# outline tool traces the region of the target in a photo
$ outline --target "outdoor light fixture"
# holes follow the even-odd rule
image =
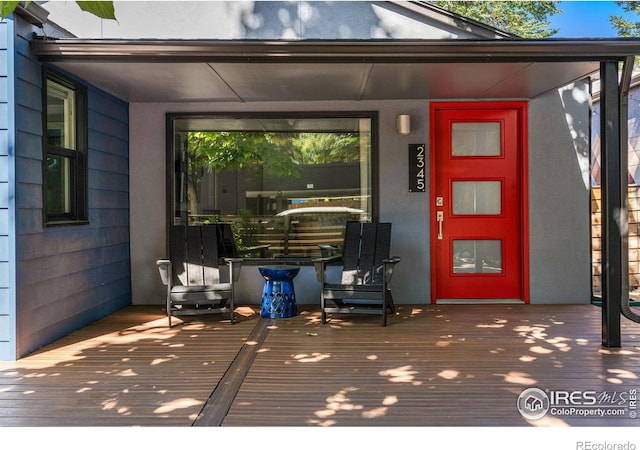
[[[406,135],[410,134],[411,130],[410,129],[410,115],[406,115],[402,114],[397,116],[397,129],[398,133],[402,135]]]

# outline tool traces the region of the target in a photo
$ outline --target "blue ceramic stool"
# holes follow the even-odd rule
[[[267,318],[285,318],[292,317],[297,315],[297,308],[293,280],[298,273],[300,268],[297,266],[282,266],[263,266],[258,268],[260,274],[264,277],[265,281],[262,298],[261,311],[261,316]]]

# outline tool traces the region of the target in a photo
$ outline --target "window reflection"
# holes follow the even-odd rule
[[[347,220],[370,221],[372,212],[371,162],[372,158],[372,117],[365,115],[350,117],[226,117],[218,116],[173,118],[173,158],[174,162],[173,199],[173,224],[202,225],[212,223],[232,223],[236,245],[246,248],[258,245],[269,245],[269,256],[313,257],[321,254],[319,244],[340,246]]]
[[[502,273],[502,242],[499,240],[453,240],[453,273]]]

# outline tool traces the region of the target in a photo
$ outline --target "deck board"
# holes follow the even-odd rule
[[[120,311],[96,323],[69,335],[31,355],[14,363],[0,363],[0,425],[5,426],[151,426],[190,426],[245,342],[257,319],[251,316],[245,320],[241,317],[236,325],[231,325],[224,315],[202,316],[195,320],[185,319],[183,324],[169,328],[161,307],[131,307]]]
[[[257,307],[244,309],[234,326],[222,315],[194,316],[169,329],[161,307],[129,307],[70,335],[17,362],[0,362],[0,426],[261,426],[639,426],[640,419],[617,418],[546,417],[538,421],[526,421],[516,410],[517,395],[528,387],[557,390],[623,391],[640,388],[640,325],[622,319],[623,347],[609,350],[601,346],[601,319],[599,307],[586,305],[400,305],[386,328],[380,326],[378,317],[362,315],[336,315],[325,325],[321,324],[318,308],[299,304],[299,316],[287,319],[260,319]]]

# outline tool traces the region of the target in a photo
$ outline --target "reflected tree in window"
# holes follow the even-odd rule
[[[232,225],[237,247],[268,246],[268,254],[305,257],[321,253],[319,245],[340,245],[347,220],[371,221],[373,200],[372,176],[375,159],[373,152],[373,127],[376,121],[374,112],[329,115],[309,113],[277,116],[248,113],[244,115],[206,114],[194,116],[175,115],[169,125],[173,131],[169,157],[173,163],[171,193],[172,224],[198,226],[220,222]]]
[[[294,159],[300,164],[325,164],[343,162],[358,162],[360,158],[360,150],[359,137],[352,133],[298,133],[292,140],[294,151]]]
[[[299,170],[291,155],[277,133],[229,132],[190,132],[188,139],[188,188],[190,209],[192,214],[198,214],[200,195],[198,187],[205,173],[220,172],[224,170],[243,170],[250,176],[256,176],[263,172],[276,176],[299,176]]]

